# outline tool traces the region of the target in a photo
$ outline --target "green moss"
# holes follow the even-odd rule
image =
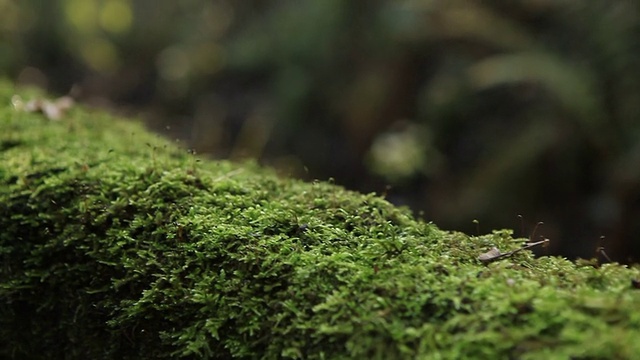
[[[535,258],[528,250],[484,266],[476,257],[495,245],[503,251],[515,249],[522,243],[505,230],[478,237],[440,230],[434,225],[415,220],[407,210],[396,208],[380,197],[355,193],[325,182],[305,183],[280,177],[253,164],[200,161],[186,151],[144,130],[140,125],[75,107],[62,121],[50,121],[39,114],[14,111],[9,102],[16,90],[5,82],[0,87],[0,233],[0,358],[46,359],[227,358],[511,358],[534,359],[563,358],[631,358],[640,353],[640,293],[630,282],[640,278],[640,269],[611,264],[596,267],[553,257]],[[21,91],[23,99],[35,95]]]

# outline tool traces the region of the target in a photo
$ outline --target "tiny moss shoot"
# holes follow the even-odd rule
[[[330,359],[436,359],[471,358],[566,359],[570,358],[631,359],[640,354],[640,269],[613,264],[575,263],[559,257],[533,257],[507,229],[476,236],[444,231],[373,194],[359,194],[325,182],[306,183],[281,177],[252,163],[238,164],[222,161],[196,161],[193,154],[145,130],[141,125],[74,106],[55,122],[40,113],[20,111],[11,106],[11,98],[18,93],[25,101],[42,95],[0,83],[0,357],[10,359],[201,359],[257,358]],[[507,256],[485,264],[477,258],[494,247]]]

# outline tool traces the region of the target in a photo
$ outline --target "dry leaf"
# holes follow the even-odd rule
[[[64,116],[65,112],[73,106],[75,102],[70,96],[64,96],[52,101],[45,99],[34,99],[24,103],[19,95],[14,95],[12,98],[12,103],[15,109],[19,111],[32,112],[41,112],[50,120],[59,120]]]
[[[482,261],[483,262],[488,262],[493,260],[503,255],[496,247],[491,248],[489,251],[478,256],[478,260]]]

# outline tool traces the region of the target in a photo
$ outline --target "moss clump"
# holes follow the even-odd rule
[[[567,358],[631,358],[640,352],[640,292],[630,284],[640,277],[640,269],[616,265],[588,266],[553,257],[534,258],[528,250],[484,266],[476,257],[494,246],[506,251],[520,246],[508,230],[477,237],[442,231],[375,196],[354,193],[324,182],[308,183],[280,178],[254,165],[197,160],[182,149],[149,133],[138,125],[75,108],[61,121],[48,121],[42,115],[12,110],[9,100],[16,90],[5,82],[0,89],[0,197],[0,358],[54,359],[223,358],[515,358],[530,359]]]

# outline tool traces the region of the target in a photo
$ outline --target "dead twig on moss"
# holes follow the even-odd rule
[[[551,241],[546,238],[537,242],[529,243],[515,250],[503,253],[499,249],[495,247],[484,253],[476,258],[482,262],[487,263],[511,256],[523,250],[529,249],[539,245],[545,246]]]

